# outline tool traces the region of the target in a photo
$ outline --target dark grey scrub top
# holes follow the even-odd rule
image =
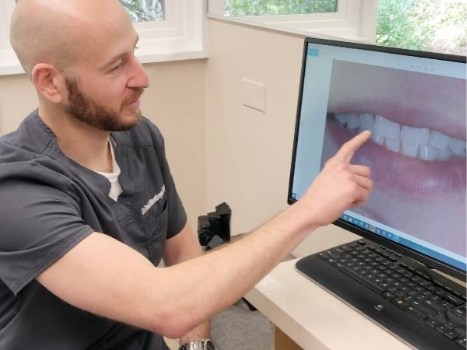
[[[26,118],[17,131],[0,138],[0,349],[36,350],[129,349],[167,349],[161,336],[123,324],[99,317],[71,306],[54,296],[34,279],[83,239],[95,231],[104,233],[134,248],[157,265],[161,259],[165,240],[179,233],[186,224],[186,214],[177,192],[166,160],[162,135],[154,125],[145,119],[129,131],[112,133],[112,138],[116,151],[116,160],[122,170],[119,179],[123,191],[117,202],[109,198],[110,183],[106,178],[75,163],[61,152],[54,134],[42,121],[35,110]]]

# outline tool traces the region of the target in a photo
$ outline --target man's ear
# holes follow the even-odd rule
[[[66,86],[65,85],[65,80],[63,74],[52,65],[44,63],[39,63],[32,68],[31,75],[31,79],[37,90],[43,97],[53,103],[61,103],[65,97]]]

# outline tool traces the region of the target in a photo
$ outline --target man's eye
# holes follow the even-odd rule
[[[121,62],[113,66],[110,70],[111,72],[119,70],[123,65],[123,62]]]

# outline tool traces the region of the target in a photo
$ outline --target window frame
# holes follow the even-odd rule
[[[165,19],[161,21],[133,23],[140,37],[136,54],[142,63],[160,62],[203,58],[207,57],[206,13],[207,9],[205,0],[167,0],[165,4]],[[22,74],[24,72],[9,42],[9,30],[11,15],[15,5],[15,0],[0,0],[0,75]]]
[[[288,15],[260,16],[228,17],[224,15],[225,7],[225,0],[209,0],[208,13],[209,17],[218,19],[267,28],[274,30],[284,31],[308,36],[313,35],[318,35],[364,42],[369,43],[375,43],[376,39],[376,31],[378,7],[378,0],[337,0],[338,5],[336,13],[323,13]]]

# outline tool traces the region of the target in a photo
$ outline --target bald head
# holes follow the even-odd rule
[[[10,32],[10,38],[11,44],[27,74],[30,75],[35,65],[39,63],[48,63],[59,69],[65,69],[74,64],[80,57],[87,54],[87,46],[101,30],[119,22],[129,24],[129,19],[124,9],[117,0],[25,0],[20,0],[16,6],[12,18]]]

